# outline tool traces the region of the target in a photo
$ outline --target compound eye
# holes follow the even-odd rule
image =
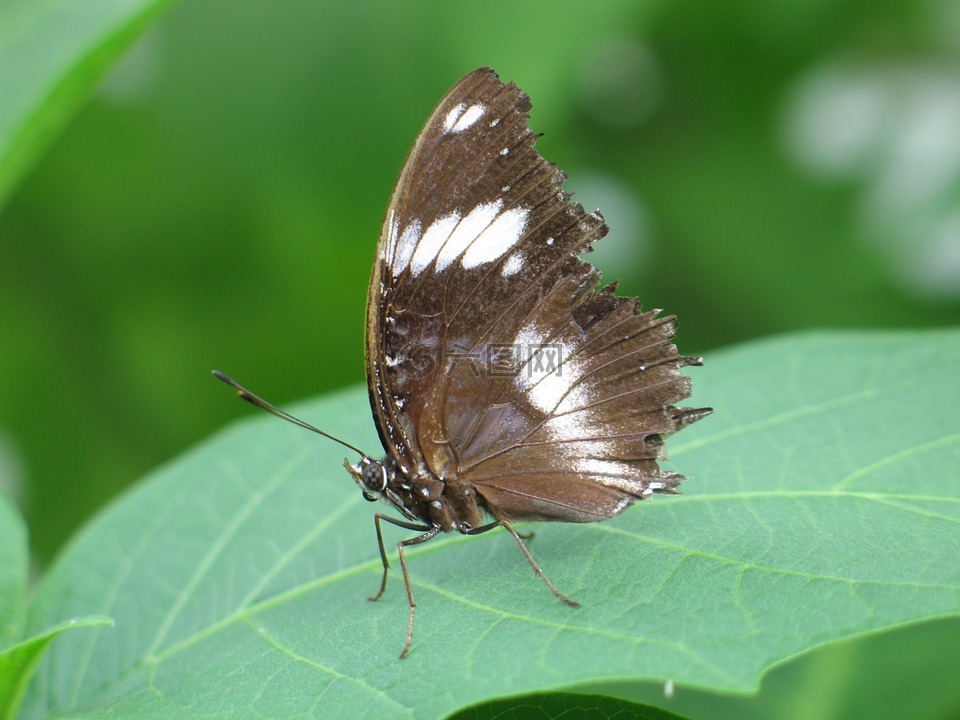
[[[382,463],[376,462],[372,462],[363,468],[362,475],[362,482],[367,491],[371,494],[380,494],[386,489],[387,483],[387,472]],[[374,500],[377,498],[373,497],[367,499]],[[365,490],[364,495],[368,494]]]

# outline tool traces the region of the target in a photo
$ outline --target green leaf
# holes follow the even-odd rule
[[[26,593],[29,564],[26,529],[22,519],[9,497],[0,488],[0,650],[7,648],[20,637],[20,631],[25,611]]]
[[[561,604],[537,581],[505,532],[471,537],[450,534],[410,549],[407,558],[419,606],[413,648],[407,660],[397,660],[406,632],[407,605],[399,575],[392,572],[385,595],[375,604],[364,599],[378,587],[379,567],[370,508],[340,467],[342,448],[271,418],[251,418],[166,467],[104,512],[75,539],[46,578],[31,607],[30,626],[81,613],[108,613],[118,620],[114,630],[66,638],[52,649],[27,703],[28,717],[113,714],[149,718],[191,715],[301,717],[396,716],[431,718],[498,698],[604,683],[648,681],[726,693],[754,691],[771,666],[821,645],[935,617],[957,616],[960,608],[960,422],[960,331],[871,334],[828,333],[786,337],[747,345],[708,357],[706,367],[694,370],[697,403],[714,405],[718,412],[670,440],[673,468],[692,476],[680,498],[658,497],[608,522],[585,525],[540,524],[530,549],[556,585],[583,606],[578,611]],[[302,417],[363,447],[376,447],[364,390],[356,389],[299,408]],[[390,545],[410,534],[390,529],[386,539]],[[209,402],[227,402],[212,388]]]
[[[26,593],[29,561],[26,529],[22,519],[7,494],[0,489],[0,720],[15,718],[22,699],[34,671],[52,640],[65,631],[74,628],[110,624],[110,617],[83,617],[63,622],[42,631],[28,639],[18,642],[26,607]]]
[[[19,179],[64,126],[109,66],[133,41],[169,0],[6,0],[0,4],[0,112],[0,203],[1,207]]]
[[[75,628],[112,624],[112,619],[105,617],[92,616],[73,619],[48,629],[31,638],[0,652],[0,720],[11,720],[15,717],[25,690],[37,665],[52,640],[65,631]]]

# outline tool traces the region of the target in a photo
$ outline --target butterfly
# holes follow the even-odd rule
[[[712,408],[680,408],[674,404],[690,396],[691,383],[680,369],[703,361],[680,355],[672,342],[677,320],[656,310],[643,312],[634,298],[615,295],[616,284],[599,287],[600,273],[580,256],[608,232],[600,212],[588,213],[561,188],[566,175],[540,156],[528,123],[531,100],[512,83],[505,85],[491,68],[480,68],[463,77],[440,101],[417,138],[402,169],[386,213],[368,293],[365,340],[368,389],[372,411],[386,455],[381,461],[334,437],[359,455],[358,463],[344,463],[366,500],[383,502],[402,517],[376,512],[374,518],[383,571],[375,600],[385,592],[389,565],[381,531],[384,522],[418,533],[396,546],[410,610],[402,659],[411,649],[416,605],[403,550],[450,531],[473,536],[501,527],[511,535],[538,577],[567,605],[578,606],[550,582],[530,553],[513,523],[524,521],[594,522],[610,518],[656,493],[674,493],[683,476],[658,468],[667,436],[712,412]],[[327,437],[333,437],[276,408],[217,371],[250,402]]]

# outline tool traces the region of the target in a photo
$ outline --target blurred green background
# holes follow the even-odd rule
[[[960,316],[960,6],[950,1],[740,0],[434,3],[183,0],[160,17],[114,67],[0,212],[0,473],[27,514],[36,559],[45,564],[74,529],[123,487],[248,411],[208,374],[222,368],[279,404],[363,380],[362,333],[366,285],[386,202],[406,153],[435,102],[461,75],[480,65],[492,66],[531,95],[540,151],[570,174],[568,186],[586,206],[603,210],[613,230],[593,259],[626,292],[680,316],[679,346],[685,353],[700,353],[757,336],[812,327],[908,327],[956,324]],[[347,481],[334,467],[329,482]]]
[[[716,0],[489,1],[484,3],[185,0],[170,5],[109,72],[0,209],[0,477],[27,514],[36,564],[42,568],[75,529],[124,486],[250,411],[208,374],[219,367],[280,404],[363,381],[362,334],[367,279],[386,203],[404,157],[432,106],[461,75],[480,65],[491,65],[531,95],[540,150],[571,175],[567,185],[588,208],[600,207],[613,229],[591,259],[625,291],[681,317],[680,350],[695,355],[767,334],[820,327],[876,328],[956,325],[960,319],[960,5],[956,0]],[[898,716],[951,717],[953,685],[925,648],[960,637],[960,622],[933,623],[831,647],[774,671],[756,700],[727,699],[729,717],[853,717],[863,705]],[[721,716],[717,698],[705,695],[699,717]],[[0,73],[29,74],[9,58]],[[348,482],[337,467],[322,482]]]

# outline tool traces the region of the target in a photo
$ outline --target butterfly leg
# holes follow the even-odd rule
[[[385,590],[389,565],[383,541],[380,522],[383,520],[400,527],[407,529],[419,531],[429,531],[431,526],[403,521],[377,512],[374,517],[380,555],[382,560],[383,572],[380,587],[378,591],[375,595],[367,598],[372,601],[376,601],[381,597]],[[406,573],[404,570],[404,577],[406,581]]]
[[[404,548],[408,546],[422,543],[436,536],[442,529],[438,524],[431,527],[421,535],[401,541],[397,547],[403,576],[406,588],[410,610],[409,613],[407,639],[404,647],[400,655],[400,659],[403,659],[407,654],[411,646],[412,640],[416,604],[414,598],[409,578],[404,556]]]
[[[526,559],[533,569],[538,577],[548,586],[555,596],[566,604],[572,607],[579,608],[579,603],[571,600],[561,593],[545,575],[526,547],[523,541],[524,537],[531,537],[533,533],[525,535],[519,534],[507,520],[498,520],[496,521],[467,531],[466,534],[473,535],[480,534],[501,526],[511,534],[520,548]]]
[[[443,529],[438,525],[430,526],[401,520],[378,513],[374,516],[383,568],[383,574],[379,592],[369,600],[377,600],[384,593],[389,566],[383,542],[380,522],[383,520],[399,527],[412,530],[423,531],[421,535],[401,541],[397,546],[404,581],[410,609],[406,642],[400,656],[401,660],[408,654],[412,641],[416,603],[414,598],[405,561],[404,552],[405,547],[422,543],[436,536]]]

